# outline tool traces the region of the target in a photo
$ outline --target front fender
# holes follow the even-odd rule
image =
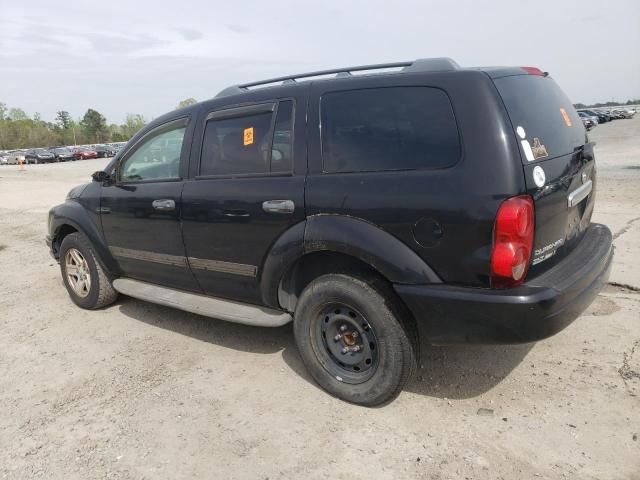
[[[118,266],[107,247],[99,225],[99,216],[93,212],[90,213],[86,206],[75,200],[69,200],[50,209],[48,226],[49,236],[52,242],[55,242],[63,226],[68,225],[85,235],[91,243],[107,271],[113,274],[119,271]]]
[[[304,254],[319,251],[333,251],[356,257],[369,265],[379,272],[388,280],[393,283],[410,284],[443,283],[437,274],[412,250],[405,244],[394,236],[374,225],[364,220],[344,215],[326,214],[308,216],[304,239]]]

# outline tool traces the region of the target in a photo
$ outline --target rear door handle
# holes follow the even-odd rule
[[[264,211],[268,213],[289,214],[294,212],[295,208],[295,203],[291,200],[270,200],[262,202],[262,207]]]
[[[170,199],[157,199],[159,200],[154,200],[152,203],[153,208],[157,210],[164,211],[168,211],[175,210],[175,201]]]

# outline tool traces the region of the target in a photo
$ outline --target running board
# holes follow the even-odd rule
[[[242,324],[267,327],[279,327],[289,322],[293,319],[290,314],[265,307],[241,303],[177,290],[127,278],[119,278],[113,281],[113,288],[120,293],[139,299],[205,316]]]

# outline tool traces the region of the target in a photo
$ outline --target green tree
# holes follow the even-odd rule
[[[146,124],[146,120],[142,115],[138,114],[133,114],[129,113],[126,117],[125,123],[121,127],[121,133],[127,140],[130,138]]]
[[[180,109],[188,106],[193,105],[197,103],[197,100],[191,97],[190,97],[179,102],[179,103],[176,108],[176,109]]]
[[[22,109],[18,108],[11,108],[8,113],[8,117],[13,121],[18,121],[27,120],[28,118],[27,114]]]
[[[88,109],[80,122],[81,129],[86,137],[87,141],[96,143],[108,141],[109,133],[105,117],[97,111],[93,109]]]
[[[55,122],[61,129],[66,130],[72,127],[73,121],[71,116],[68,111],[61,110],[63,111],[58,111],[56,117]]]

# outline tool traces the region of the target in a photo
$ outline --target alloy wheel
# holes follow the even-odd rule
[[[68,282],[75,294],[82,298],[86,297],[89,293],[91,286],[91,276],[89,266],[86,260],[80,251],[74,248],[70,248],[65,255],[65,273]]]

